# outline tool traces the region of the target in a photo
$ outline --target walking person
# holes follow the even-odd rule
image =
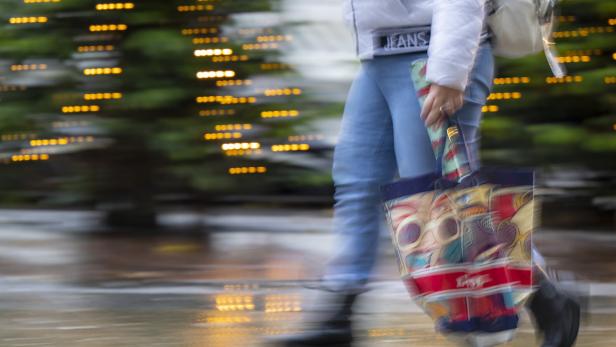
[[[376,260],[382,213],[379,187],[398,177],[413,177],[435,172],[437,165],[426,129],[448,116],[456,117],[467,146],[472,168],[479,167],[479,130],[482,108],[490,92],[494,75],[494,61],[488,28],[485,21],[487,5],[483,0],[344,0],[345,20],[353,32],[357,55],[361,62],[361,67],[351,86],[345,106],[339,140],[334,152],[333,175],[335,187],[335,202],[334,227],[338,235],[338,253],[328,265],[323,281],[323,299],[319,325],[302,334],[282,337],[278,342],[285,346],[330,346],[349,345],[352,341],[351,313],[353,305],[369,280]],[[568,347],[574,345],[579,325],[579,307],[575,301],[561,291],[544,276],[540,276],[538,290],[528,305],[543,336],[543,347]],[[428,57],[427,78],[432,87],[421,110],[410,76],[410,66],[413,61]],[[535,261],[542,262],[541,256],[535,252]]]

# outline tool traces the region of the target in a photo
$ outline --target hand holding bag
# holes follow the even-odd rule
[[[531,250],[534,222],[533,171],[485,169],[472,171],[468,161],[463,137],[454,121],[450,121],[428,131],[441,172],[418,177],[405,178],[383,187],[386,214],[391,228],[392,238],[401,276],[408,290],[418,305],[435,321],[437,330],[460,343],[473,346],[493,346],[512,339],[518,323],[518,312],[532,291],[532,263]],[[429,85],[425,78],[426,61],[422,59],[413,63],[411,73],[421,104],[426,95]]]

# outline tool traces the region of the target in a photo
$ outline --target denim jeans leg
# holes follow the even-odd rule
[[[395,160],[393,154],[393,140],[391,119],[385,99],[364,63],[353,83],[346,102],[340,135],[334,154],[333,176],[335,187],[334,227],[337,234],[336,254],[329,264],[324,279],[330,286],[345,287],[353,287],[360,286],[368,280],[376,259],[382,215],[380,192],[380,186],[393,179],[395,171]]]

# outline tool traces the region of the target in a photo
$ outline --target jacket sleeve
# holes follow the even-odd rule
[[[434,0],[434,5],[432,21],[432,33],[428,53],[427,78],[430,82],[460,90],[464,90],[468,82],[469,75],[472,69],[482,30],[484,17],[484,0]]]

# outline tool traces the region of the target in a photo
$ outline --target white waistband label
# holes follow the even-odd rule
[[[373,39],[374,55],[388,55],[415,52],[427,51],[430,39],[430,26],[424,26],[420,27],[415,27],[388,29],[381,29],[373,31]]]

